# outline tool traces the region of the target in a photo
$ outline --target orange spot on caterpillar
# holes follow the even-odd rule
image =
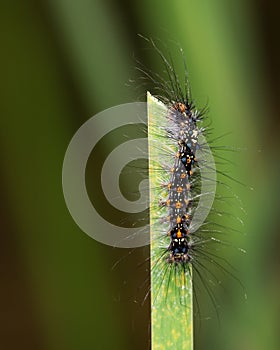
[[[182,179],[186,177],[186,176],[185,172],[184,174],[181,174],[180,177]]]
[[[181,193],[183,190],[184,189],[180,186],[179,186],[176,191],[178,192],[176,193]]]
[[[181,238],[182,236],[182,231],[181,233],[180,228],[177,232],[177,238]]]
[[[176,219],[177,224],[181,223],[182,219],[180,216],[177,216],[177,221]]]
[[[175,202],[177,203],[175,205],[176,209],[180,209],[182,206],[183,205],[179,202]]]
[[[174,109],[180,111],[178,112],[184,113],[186,112],[186,108],[185,104],[179,102],[179,103],[174,104],[173,107]]]

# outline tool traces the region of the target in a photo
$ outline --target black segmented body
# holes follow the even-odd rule
[[[165,204],[169,207],[170,229],[168,233],[170,237],[170,244],[168,248],[169,253],[168,262],[173,263],[183,263],[191,260],[188,252],[190,248],[189,230],[192,217],[192,198],[191,194],[192,188],[191,182],[192,170],[196,163],[195,152],[198,148],[197,144],[197,140],[199,132],[196,125],[197,117],[196,112],[192,112],[192,110],[182,103],[178,103],[173,105],[170,111],[169,117],[172,121],[172,128],[168,128],[168,134],[173,138],[178,140],[178,149],[168,188],[168,198]]]

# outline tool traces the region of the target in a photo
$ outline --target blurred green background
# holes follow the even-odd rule
[[[196,349],[279,349],[280,293],[279,265],[279,130],[279,29],[276,2],[260,0],[211,1],[193,0],[142,1],[84,0],[28,0],[24,1],[1,1],[0,19],[1,119],[1,195],[2,199],[0,249],[1,286],[0,291],[0,345],[2,349],[68,349],[149,349],[149,306],[140,304],[146,292],[140,287],[147,276],[147,264],[141,264],[149,254],[147,246],[130,252],[102,245],[90,238],[77,227],[67,210],[62,193],[61,172],[64,153],[71,138],[80,125],[97,112],[117,104],[134,101],[138,96],[126,83],[135,77],[135,56],[158,73],[158,60],[152,50],[146,50],[147,44],[137,37],[138,33],[159,39],[168,46],[172,40],[179,43],[185,51],[194,96],[198,105],[203,106],[208,99],[215,136],[231,131],[223,142],[243,149],[236,155],[228,155],[238,163],[231,175],[249,186],[232,185],[234,191],[241,199],[247,212],[243,230],[246,234],[237,237],[238,244],[247,250],[247,256],[240,258],[234,251],[229,257],[238,268],[238,276],[245,285],[249,299],[245,303],[242,296],[233,289],[226,303],[221,306],[221,326],[214,320],[203,321],[196,333]],[[112,265],[126,256],[113,271]]]

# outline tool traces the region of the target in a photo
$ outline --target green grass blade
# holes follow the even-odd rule
[[[162,183],[168,180],[170,175],[167,170],[165,174],[158,170],[160,165],[164,163],[167,153],[169,156],[169,163],[173,161],[169,151],[176,153],[176,145],[172,144],[165,134],[166,118],[167,107],[148,93],[147,97],[148,111],[148,126],[149,160],[150,206],[151,268],[151,306],[152,350],[166,350],[170,349],[175,350],[193,350],[193,317],[192,284],[191,277],[189,271],[185,272],[182,266],[167,263],[161,255],[163,251],[162,247],[167,247],[169,243],[169,239],[166,234],[165,226],[158,220],[162,213],[160,212],[158,203],[162,192],[161,187]]]

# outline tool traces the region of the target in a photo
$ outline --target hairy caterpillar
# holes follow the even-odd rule
[[[226,182],[217,178],[217,174],[225,178],[233,180],[227,173],[217,169],[212,154],[218,159],[227,164],[227,159],[217,153],[224,147],[214,146],[215,139],[210,139],[211,131],[206,114],[207,108],[197,109],[191,95],[186,65],[182,54],[185,71],[185,81],[182,86],[171,59],[167,59],[152,40],[147,39],[161,58],[166,76],[164,78],[143,67],[139,69],[146,79],[155,85],[153,90],[157,99],[163,102],[163,107],[151,112],[154,118],[149,125],[153,140],[150,148],[150,173],[154,178],[150,190],[151,210],[156,213],[150,222],[152,232],[151,245],[155,247],[151,252],[152,270],[153,278],[158,280],[158,290],[154,291],[152,298],[157,299],[159,294],[164,294],[163,300],[167,300],[171,294],[177,295],[178,304],[186,307],[189,290],[192,288],[185,279],[190,277],[193,286],[196,314],[200,314],[200,307],[197,296],[201,289],[205,290],[213,305],[218,318],[218,302],[213,287],[220,284],[220,274],[227,274],[239,281],[232,272],[232,267],[219,252],[220,247],[232,246],[229,239],[222,236],[236,230],[218,222],[217,217],[232,215],[224,210],[225,195],[216,195],[217,206],[212,206],[215,195],[217,183],[225,188],[233,199],[237,199]],[[155,149],[151,157],[151,147]]]
[[[170,243],[167,249],[169,255],[167,259],[168,263],[182,264],[190,262],[192,258],[191,255],[192,244],[190,238],[190,226],[192,221],[193,211],[193,206],[192,202],[193,198],[193,187],[192,180],[193,170],[196,165],[196,156],[195,158],[196,149],[199,147],[198,140],[199,129],[197,127],[197,120],[199,123],[199,112],[193,110],[191,105],[187,99],[183,102],[177,102],[172,105],[169,111],[168,119],[171,125],[167,130],[168,137],[173,138],[177,142],[178,146],[174,164],[171,173],[170,181],[167,185],[168,199],[159,205],[168,207],[168,220],[170,223],[168,234],[170,238]]]

